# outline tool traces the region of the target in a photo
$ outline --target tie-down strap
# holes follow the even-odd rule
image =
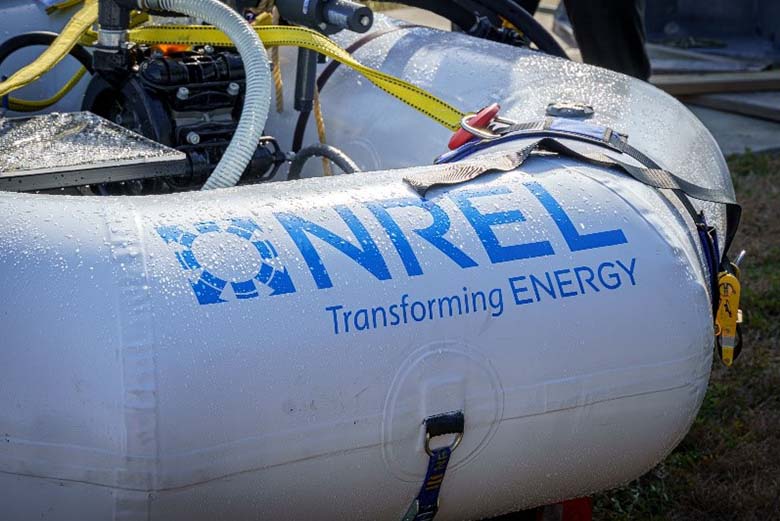
[[[724,204],[727,212],[727,228],[724,252],[728,250],[739,223],[741,208],[733,198],[721,190],[704,187],[690,182],[662,168],[645,154],[628,144],[626,137],[606,127],[572,120],[549,118],[540,122],[512,125],[500,137],[490,140],[472,141],[440,157],[436,162],[443,167],[434,171],[407,176],[403,179],[423,197],[431,188],[464,183],[487,173],[506,172],[519,168],[534,152],[552,152],[585,162],[618,169],[646,185],[674,192],[691,215],[695,222],[700,222],[699,214],[687,198]],[[638,166],[603,153],[577,151],[561,142],[558,138],[574,140],[599,146],[630,157],[644,166]],[[458,161],[476,152],[488,149],[499,144],[522,138],[537,138],[517,151],[482,155],[472,160]]]
[[[463,437],[465,425],[465,419],[463,411],[458,410],[432,416],[424,419],[425,435],[424,449],[429,458],[426,474],[418,494],[412,502],[403,517],[401,521],[433,521],[439,509],[439,496],[441,488],[452,452],[458,447]],[[455,435],[454,440],[450,445],[436,448],[431,448],[431,439],[449,434]]]

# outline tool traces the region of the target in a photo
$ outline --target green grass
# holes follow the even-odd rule
[[[748,255],[742,266],[743,290],[742,307],[746,312],[743,354],[732,368],[725,368],[716,359],[709,388],[698,416],[688,435],[667,459],[647,474],[623,487],[594,496],[594,519],[598,521],[673,520],[685,521],[780,520],[780,155],[746,153],[728,159],[738,198],[744,209],[743,222],[731,252],[747,249]]]

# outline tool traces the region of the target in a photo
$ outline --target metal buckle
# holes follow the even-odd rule
[[[470,134],[484,140],[492,140],[501,137],[502,134],[495,132],[488,127],[483,129],[475,127],[470,124],[470,120],[477,114],[471,113],[465,115],[461,120],[461,127]],[[491,125],[497,123],[510,127],[516,124],[516,122],[497,116],[491,120]]]
[[[455,434],[455,438],[451,445],[449,446],[450,452],[454,452],[454,451],[460,444],[463,438],[463,434],[464,433],[460,432]],[[426,431],[424,446],[425,451],[429,456],[433,456],[433,451],[430,447],[430,441],[432,438],[429,432]]]
[[[439,436],[451,434],[455,435],[455,439],[449,447],[450,452],[454,451],[462,441],[465,424],[465,419],[462,411],[452,411],[447,413],[439,414],[429,417],[424,420],[425,430],[425,440],[424,445],[425,451],[429,456],[433,456],[433,450],[430,446],[431,439]]]

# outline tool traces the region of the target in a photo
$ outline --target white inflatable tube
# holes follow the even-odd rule
[[[436,413],[464,409],[467,428],[442,491],[441,519],[473,519],[598,490],[637,476],[662,458],[685,434],[706,388],[713,341],[708,295],[693,236],[654,190],[596,168],[550,159],[532,161],[524,171],[481,179],[422,201],[400,180],[404,172],[363,174],[177,196],[133,198],[86,198],[1,194],[0,208],[7,221],[0,234],[3,347],[0,356],[0,470],[0,488],[14,520],[53,510],[59,519],[391,519],[400,515],[416,492],[427,462],[421,446],[421,419]],[[544,205],[537,196],[546,191],[559,206]],[[498,212],[507,212],[506,224],[496,225]],[[571,221],[571,229],[555,223],[561,217]]]
[[[427,465],[421,422],[428,416],[457,409],[465,412],[465,438],[454,454],[442,488],[439,520],[478,519],[605,489],[634,478],[661,460],[683,438],[696,414],[707,385],[713,342],[711,306],[698,240],[681,213],[661,193],[616,172],[557,156],[534,157],[516,172],[488,175],[420,198],[402,179],[426,169],[376,172],[174,195],[143,197],[78,197],[0,193],[0,328],[0,498],[4,519],[107,520],[400,519],[419,487]],[[433,91],[466,108],[484,105],[484,91],[439,65],[446,50],[465,63],[477,55],[538,65],[480,83],[492,97],[546,91],[506,105],[517,120],[531,119],[564,92],[586,96],[596,109],[595,120],[630,134],[632,143],[681,176],[726,185],[723,160],[705,129],[678,103],[646,85],[614,75],[452,35],[414,29],[413,47],[375,40],[389,57],[383,68],[410,77],[424,63]],[[358,150],[371,150],[383,166],[429,162],[446,141],[446,135],[357,81],[347,70],[333,77],[344,99],[363,107],[385,107],[389,127],[408,129],[391,140],[371,113],[349,111],[356,105],[323,99],[331,140],[365,163]],[[279,117],[272,135],[289,136],[290,121]],[[716,222],[723,212],[713,204],[706,206]],[[367,45],[361,59],[380,51]]]

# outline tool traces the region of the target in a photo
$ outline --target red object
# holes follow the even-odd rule
[[[563,512],[562,521],[592,521],[592,500],[588,497],[564,501],[563,504]]]
[[[535,509],[535,521],[592,521],[592,500],[588,497],[569,500]],[[516,519],[528,519],[528,516]]]
[[[486,128],[493,120],[497,115],[500,109],[499,104],[494,103],[482,109],[475,115],[471,117],[467,120],[470,125],[476,128]],[[451,138],[448,144],[448,149],[453,150],[472,140],[476,137],[461,127],[454,134]]]

